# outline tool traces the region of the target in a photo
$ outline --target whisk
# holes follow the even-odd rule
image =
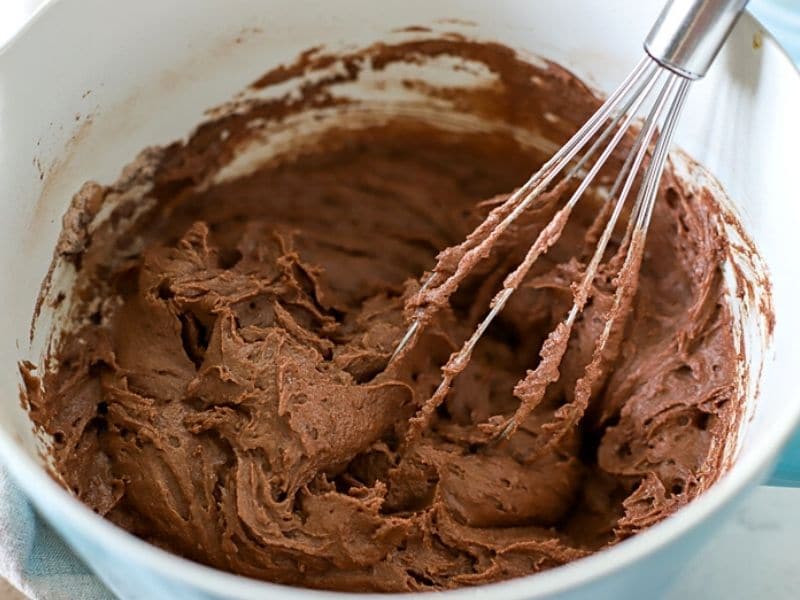
[[[496,207],[465,241],[441,254],[437,263],[411,302],[414,311],[412,323],[395,349],[392,360],[421,332],[422,326],[446,302],[472,270],[474,263],[488,255],[499,238],[542,194],[579,177],[583,177],[568,200],[542,230],[518,267],[505,277],[502,288],[491,301],[489,311],[458,352],[452,354],[442,370],[442,382],[411,421],[406,437],[407,443],[427,427],[436,409],[444,400],[456,376],[466,367],[477,343],[541,255],[558,240],[574,208],[627,133],[640,122],[635,116],[640,113],[646,116],[599,213],[595,250],[579,282],[573,285],[573,304],[564,320],[551,331],[540,351],[541,362],[513,390],[521,402],[512,418],[497,417],[479,426],[492,440],[509,438],[542,399],[548,385],[556,381],[573,325],[587,304],[597,272],[619,219],[641,173],[641,179],[620,248],[613,303],[584,375],[576,384],[574,422],[586,407],[594,383],[599,378],[605,349],[613,337],[623,335],[617,321],[629,308],[635,293],[647,232],[673,134],[691,83],[705,75],[748,0],[670,0],[659,16],[644,43],[645,56],[598,110],[548,162],[502,204]],[[556,183],[556,178],[569,167],[565,176]]]

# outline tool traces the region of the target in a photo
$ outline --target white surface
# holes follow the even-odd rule
[[[745,600],[756,599],[786,600],[800,598],[800,489],[762,487],[756,489],[736,513],[708,543],[665,596],[665,600],[708,599]]]
[[[714,537],[677,582],[675,588],[668,593],[668,598],[743,598],[762,597],[782,599],[800,597],[800,571],[797,567],[797,558],[800,547],[800,516],[795,508],[800,498],[800,491],[763,488],[756,491],[719,534]],[[38,0],[0,0],[0,41],[12,31],[12,23],[21,23],[26,13],[38,4]]]

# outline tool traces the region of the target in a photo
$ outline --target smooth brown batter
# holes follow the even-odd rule
[[[413,118],[397,116],[380,125],[331,132],[288,158],[274,160],[247,176],[207,187],[200,182],[233,155],[218,134],[234,144],[244,138],[243,117],[233,115],[204,126],[185,143],[147,152],[113,187],[87,184],[74,200],[57,253],[79,273],[71,317],[76,326],[64,334],[53,353],[58,366],[43,374],[42,389],[29,375],[27,399],[32,417],[55,441],[53,452],[59,477],[94,510],[146,540],[203,563],[256,578],[308,587],[360,591],[433,590],[496,581],[549,569],[616,542],[668,516],[715,482],[723,466],[723,446],[737,428],[736,355],[721,270],[727,251],[711,196],[691,193],[668,171],[661,185],[633,306],[624,311],[608,352],[579,387],[613,302],[616,238],[544,395],[522,412],[515,434],[499,442],[492,434],[532,392],[525,373],[539,365],[541,346],[572,306],[571,284],[579,279],[593,248],[600,199],[591,194],[575,209],[559,242],[542,257],[487,333],[444,401],[409,436],[409,424],[440,382],[440,367],[471,332],[507,273],[513,270],[569,192],[551,194],[527,213],[439,310],[432,312],[416,340],[387,368],[388,359],[412,317],[419,279],[443,249],[459,244],[544,158],[506,132],[452,133]],[[469,55],[500,75],[501,88],[459,101],[474,112],[491,109],[505,121],[540,130],[558,142],[596,106],[596,99],[563,69],[532,67],[502,47],[452,40],[369,50],[387,64],[409,53]],[[253,105],[250,114],[282,118],[290,110],[276,101]],[[291,110],[323,105],[315,87]],[[104,223],[91,225],[102,205],[117,203]],[[561,126],[540,117],[546,110],[562,116]],[[289,68],[258,85],[294,76]]]

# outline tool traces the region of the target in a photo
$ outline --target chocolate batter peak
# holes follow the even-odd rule
[[[540,164],[547,153],[525,143],[511,128],[458,131],[388,109],[379,123],[334,128],[245,175],[211,184],[208,176],[229,162],[247,135],[247,116],[274,123],[314,107],[341,110],[343,122],[353,105],[333,98],[325,87],[356,76],[365,56],[379,69],[413,54],[413,64],[446,53],[481,62],[499,78],[492,88],[458,93],[459,110],[538,133],[558,143],[596,106],[596,99],[577,80],[556,66],[534,67],[503,47],[454,40],[379,47],[342,59],[351,68],[305,89],[305,97],[262,102],[203,126],[187,142],[148,152],[112,187],[87,184],[75,198],[56,257],[77,271],[71,322],[53,351],[56,367],[44,373],[41,391],[30,377],[27,398],[33,420],[54,439],[53,454],[59,479],[98,513],[156,545],[209,565],[259,579],[316,588],[359,591],[435,590],[502,580],[555,567],[617,542],[672,514],[714,482],[723,467],[725,444],[734,436],[738,418],[734,337],[721,271],[727,247],[711,195],[692,192],[668,169],[657,201],[635,298],[622,315],[613,353],[594,364],[586,385],[580,386],[613,302],[616,238],[543,396],[518,414],[517,430],[509,439],[488,443],[487,425],[509,419],[527,398],[526,374],[539,364],[542,344],[572,306],[571,286],[586,268],[602,199],[590,193],[570,217],[561,240],[543,256],[486,334],[446,397],[421,423],[417,417],[440,381],[440,367],[470,334],[505,276],[522,260],[534,239],[562,205],[568,189],[549,194],[524,216],[429,319],[414,342],[387,368],[388,360],[409,322],[420,279],[442,250],[456,245]],[[262,86],[317,68],[309,54],[302,68],[265,76]],[[112,216],[96,224],[94,217],[105,205]]]

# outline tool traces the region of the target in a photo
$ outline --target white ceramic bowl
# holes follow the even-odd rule
[[[202,119],[204,109],[222,103],[269,68],[316,44],[367,43],[403,26],[448,22],[447,27],[530,51],[563,64],[600,89],[609,91],[641,56],[641,41],[660,6],[660,1],[593,0],[411,0],[389,3],[361,0],[318,2],[295,0],[139,0],[130,3],[101,0],[57,0],[48,4],[0,54],[0,287],[4,292],[0,307],[0,455],[31,501],[110,587],[122,598],[241,598],[319,596],[333,595],[278,586],[219,572],[158,550],[99,518],[54,483],[43,470],[29,420],[20,405],[17,363],[22,357],[39,361],[43,340],[28,340],[32,309],[51,258],[62,215],[73,192],[88,178],[110,183],[141,148],[182,138]],[[452,598],[637,597],[661,588],[749,487],[765,480],[800,416],[800,398],[795,394],[800,352],[800,315],[795,309],[800,271],[794,247],[800,222],[800,203],[796,202],[797,140],[800,135],[800,76],[777,45],[750,16],[744,16],[707,78],[693,87],[675,142],[712,171],[726,190],[771,271],[777,325],[772,345],[766,350],[760,398],[755,402],[735,466],[707,493],[669,519],[615,547],[552,571],[503,583],[445,593]],[[39,330],[47,332],[47,313]]]

